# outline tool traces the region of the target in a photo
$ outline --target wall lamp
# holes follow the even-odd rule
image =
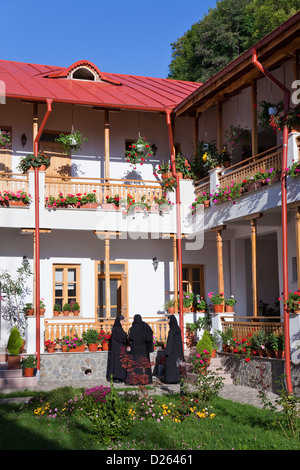
[[[21,142],[24,148],[24,145],[25,147],[27,141],[27,137],[25,133],[23,133],[21,137]]]
[[[156,257],[154,259],[153,257],[153,262],[152,262],[154,269],[154,271],[156,271],[158,267],[159,262]]]

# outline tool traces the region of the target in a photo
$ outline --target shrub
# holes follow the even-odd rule
[[[23,344],[23,339],[22,341],[21,335],[17,327],[13,327],[10,333],[10,335],[8,341],[7,348],[10,355],[16,356],[18,355]]]
[[[205,330],[202,337],[198,342],[196,346],[197,350],[199,354],[203,353],[204,350],[209,351],[207,352],[211,355],[213,349],[213,345],[212,340],[208,331],[206,330]]]

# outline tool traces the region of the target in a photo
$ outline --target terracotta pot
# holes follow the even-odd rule
[[[59,316],[60,312],[59,311],[55,311],[53,312],[54,316]]]
[[[275,183],[279,181],[280,181],[281,176],[278,172],[271,180],[271,183]]]
[[[8,355],[7,364],[7,368],[10,369],[20,369],[21,367],[21,360],[20,356],[16,356]]]
[[[220,313],[224,312],[224,308],[222,304],[220,305],[213,305],[213,309],[214,313]]]
[[[109,343],[103,342],[102,345],[102,350],[104,351],[108,351],[109,349]]]
[[[211,357],[214,358],[216,357],[217,353],[216,349],[213,349],[212,352]]]
[[[40,309],[40,315],[43,316],[45,312],[45,309]]]
[[[55,352],[55,348],[53,347],[49,347],[47,350],[48,353],[54,353]]]
[[[283,350],[277,350],[279,351],[275,351],[275,357],[278,359],[283,359],[285,355],[285,351]]]
[[[94,209],[97,209],[98,205],[98,203],[87,203],[80,206],[82,208]]]
[[[9,202],[9,206],[12,206],[25,207],[26,203],[25,205],[22,201],[10,200]]]
[[[34,368],[24,368],[24,376],[27,377],[33,377],[34,373]]]
[[[168,310],[169,315],[170,314],[174,314],[175,312],[175,307],[169,307]]]
[[[69,316],[69,313],[71,312],[67,311],[63,311],[63,315],[65,316]]]
[[[177,174],[179,178],[179,179],[183,179],[183,173],[181,172],[177,172]]]
[[[104,209],[115,210],[119,208],[114,204],[112,203],[101,203],[101,208]]]
[[[61,346],[62,352],[69,352],[67,350],[67,346],[65,345],[63,345]]]
[[[39,171],[46,171],[47,168],[46,165],[43,164],[39,166]]]
[[[80,346],[78,346],[76,347],[76,351],[79,352],[84,352],[85,350],[85,345],[84,344]]]
[[[93,352],[98,350],[98,344],[96,343],[94,344],[89,344],[88,347],[89,351],[92,351]]]
[[[205,202],[204,200],[204,206],[205,208],[209,208],[210,206],[210,200],[206,200]]]
[[[231,313],[229,312],[234,312],[234,310],[233,306],[227,305],[225,307],[225,312]]]
[[[33,316],[34,314],[34,309],[27,309],[26,311],[26,315],[29,316]]]
[[[80,311],[79,313],[79,311],[74,311],[72,312],[74,316],[79,316]]]

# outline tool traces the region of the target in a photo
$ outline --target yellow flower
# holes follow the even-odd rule
[[[205,162],[207,159],[207,155],[208,157],[207,152],[204,152],[206,153],[202,156],[202,160]]]

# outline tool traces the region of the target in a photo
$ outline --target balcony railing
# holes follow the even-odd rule
[[[226,316],[221,317],[222,330],[223,332],[231,328],[233,332],[233,337],[239,341],[246,337],[251,333],[252,335],[263,329],[267,335],[274,332],[277,334],[284,334],[284,323],[280,322],[280,317],[234,317],[234,321],[226,321]]]
[[[195,183],[195,188],[196,196],[202,196],[204,193],[209,194],[210,194],[210,179],[208,175],[207,177],[200,180]]]
[[[251,177],[257,173],[261,170],[265,171],[271,168],[281,170],[282,146],[278,146],[252,157],[248,158],[248,159],[233,165],[228,169],[224,171],[222,175],[219,175],[219,187],[224,188],[228,187],[233,181],[238,184],[243,182],[247,177]]]
[[[28,174],[12,173],[0,172],[0,192],[6,191],[10,191],[14,192],[21,191],[28,193]]]
[[[102,203],[106,201],[106,196],[113,197],[117,195],[125,199],[129,194],[134,198],[136,202],[140,202],[144,196],[146,201],[154,202],[154,197],[161,198],[162,196],[162,188],[159,182],[144,180],[110,179],[66,177],[63,178],[59,177],[46,177],[45,188],[45,197],[53,196],[57,198],[60,193],[64,195],[82,193],[80,194],[96,192],[95,193],[98,202]]]
[[[61,322],[49,322],[45,323],[45,341],[49,340],[53,341],[64,336],[68,336],[72,337],[76,333],[80,338],[83,332],[88,330],[90,328],[96,329],[98,331],[103,330],[110,335],[115,320],[104,320],[101,322],[88,322],[83,320],[76,322],[76,321],[67,323],[62,320]],[[159,320],[156,318],[144,319],[152,329],[155,337],[158,341],[166,341],[169,329],[168,324],[165,320]],[[126,321],[123,328],[127,333],[132,324],[132,320]]]

